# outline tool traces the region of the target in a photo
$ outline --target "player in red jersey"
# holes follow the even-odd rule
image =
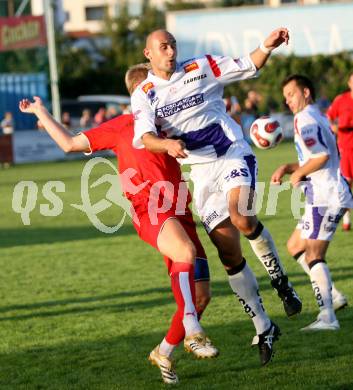
[[[327,115],[331,123],[333,131],[337,134],[337,142],[341,158],[340,165],[341,171],[351,188],[353,181],[353,73],[351,73],[348,80],[348,85],[349,89],[348,91],[337,96],[329,108],[328,107]],[[347,210],[343,217],[343,230],[347,231],[351,229],[350,214],[350,210]]]
[[[134,225],[141,239],[158,249],[165,257],[171,279],[173,293],[178,307],[167,335],[159,345],[150,353],[149,360],[160,368],[163,380],[167,383],[178,383],[178,378],[173,368],[171,356],[174,349],[184,338],[184,347],[198,357],[207,358],[218,356],[218,352],[204,333],[198,320],[210,300],[208,266],[204,250],[196,232],[196,228],[189,206],[191,197],[183,180],[179,165],[175,159],[166,154],[156,154],[145,150],[135,150],[132,145],[134,123],[132,115],[121,115],[97,127],[74,136],[70,133],[50,115],[38,97],[34,97],[33,103],[26,99],[21,100],[19,107],[22,112],[35,114],[55,142],[66,152],[83,152],[90,153],[101,150],[112,150],[119,158],[119,171],[125,196],[131,201],[134,218]],[[138,65],[130,69],[126,76],[127,87],[130,92],[147,77],[147,65]],[[164,203],[168,206],[164,212]]]

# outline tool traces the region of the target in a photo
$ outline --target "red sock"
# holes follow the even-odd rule
[[[165,338],[167,342],[173,345],[177,345],[181,342],[182,342],[185,336],[185,330],[180,313],[177,310],[173,316],[171,324],[167,334]],[[201,311],[197,310],[197,314],[199,321],[201,318],[201,316],[204,310],[202,309]]]

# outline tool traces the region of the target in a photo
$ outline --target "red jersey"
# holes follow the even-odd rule
[[[350,91],[344,93],[337,96],[331,105],[328,109],[327,114],[328,118],[332,121],[338,120],[338,144],[340,149],[346,148],[349,149],[353,149],[353,98]]]
[[[177,209],[177,212],[182,214],[191,200],[191,196],[182,177],[180,166],[174,158],[165,153],[152,153],[145,149],[136,149],[132,146],[132,142],[134,134],[134,123],[132,114],[119,116],[83,133],[87,137],[90,144],[90,148],[92,152],[107,150],[112,150],[118,158],[118,170],[120,174],[121,184],[126,197],[130,200],[134,207],[141,211],[147,208],[148,201],[154,196],[154,192],[159,198],[158,203],[159,207],[166,199],[172,203],[173,209]],[[161,191],[151,192],[152,187],[156,188],[158,182],[170,182],[167,186],[162,183],[160,183]],[[179,203],[177,203],[179,197]]]

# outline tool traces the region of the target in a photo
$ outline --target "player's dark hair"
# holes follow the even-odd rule
[[[313,84],[309,78],[303,75],[295,74],[293,74],[284,79],[282,83],[282,87],[283,89],[286,85],[292,81],[295,81],[299,88],[300,87],[303,91],[305,87],[309,89],[312,100],[315,101],[316,94],[315,91]]]

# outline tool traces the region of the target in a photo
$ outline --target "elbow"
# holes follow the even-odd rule
[[[151,150],[152,149],[150,140],[148,134],[146,134],[141,137],[141,142],[143,145],[147,150]]]
[[[61,149],[66,153],[70,153],[74,151],[74,147],[73,142],[66,142],[62,147]]]
[[[329,154],[325,154],[321,157],[320,161],[322,165],[326,164],[326,163],[330,158]]]

